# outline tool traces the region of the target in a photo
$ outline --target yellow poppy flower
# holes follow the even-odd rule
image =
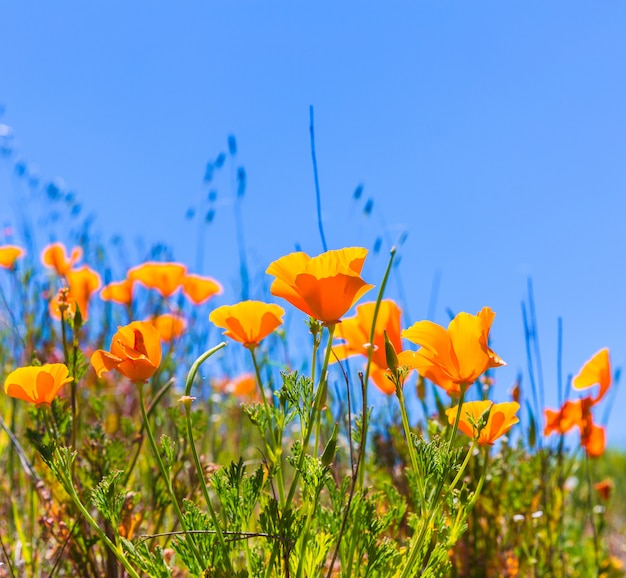
[[[155,317],[150,320],[153,326],[158,330],[161,340],[165,342],[170,342],[179,337],[183,334],[187,326],[187,322],[182,316],[174,314],[166,313]]]
[[[162,354],[159,331],[149,322],[141,321],[136,321],[119,328],[112,338],[110,352],[99,350],[94,352],[91,358],[91,363],[99,378],[107,371],[115,369],[133,381],[146,381],[155,373],[159,366]]]
[[[127,278],[132,281],[138,281],[147,287],[159,291],[163,297],[168,297],[174,293],[182,284],[186,271],[186,267],[180,263],[150,262],[146,262],[129,270]]]
[[[223,288],[219,282],[209,277],[204,277],[199,275],[187,274],[183,279],[183,293],[196,305],[202,304],[212,297],[223,293]]]
[[[5,393],[12,397],[36,404],[50,404],[57,394],[62,386],[72,381],[67,367],[60,363],[19,368],[15,370],[6,377],[4,385]]]
[[[491,445],[496,440],[510,430],[512,426],[519,422],[516,414],[520,407],[519,403],[513,402],[494,403],[489,400],[479,401],[467,402],[462,405],[461,416],[459,422],[459,430],[473,439],[476,439],[476,430],[470,419],[476,424],[487,408],[491,408],[485,427],[481,431],[477,440],[480,445]],[[456,419],[458,411],[458,406],[445,410],[450,425],[453,425]]]
[[[131,305],[132,303],[134,282],[127,279],[122,281],[110,283],[103,288],[100,294],[101,299],[105,301],[109,301],[125,305]]]
[[[226,378],[214,382],[214,388],[226,394],[228,394],[243,398],[254,399],[258,398],[258,392],[256,376],[251,373],[245,373],[234,379]]]
[[[593,400],[594,404],[598,403],[604,396],[610,387],[612,379],[610,365],[609,350],[605,348],[596,353],[591,359],[587,361],[576,376],[572,380],[572,388],[579,390],[586,389],[598,383],[599,389],[597,396]]]
[[[14,269],[16,260],[24,256],[25,252],[22,248],[14,245],[5,245],[0,247],[0,268],[9,269]]]
[[[42,250],[41,259],[44,266],[55,270],[58,275],[64,276],[70,271],[77,261],[81,259],[83,252],[82,247],[74,247],[68,257],[66,248],[61,242],[56,242],[48,245]]]
[[[271,286],[270,291],[273,295],[283,298],[308,315],[328,325],[339,322],[341,318],[373,285],[367,284],[360,275],[367,253],[366,249],[353,247],[336,250],[332,250],[311,258],[306,253],[298,252],[287,255],[271,263],[265,272],[276,277]]]
[[[390,341],[397,353],[402,350],[401,334],[401,310],[394,301],[384,299],[380,304],[374,336],[373,344],[372,362],[370,373],[373,382],[382,392],[389,395],[395,393],[395,385],[386,377],[387,363],[385,348],[384,330],[386,331]],[[356,316],[344,318],[335,330],[335,337],[345,342],[333,347],[333,352],[339,361],[353,355],[362,355],[367,357],[372,323],[376,302],[370,302],[356,306]]]
[[[69,270],[65,275],[68,285],[67,289],[62,289],[51,302],[49,309],[51,316],[57,319],[61,319],[60,310],[60,303],[66,303],[68,314],[72,317],[75,313],[77,303],[79,306],[83,320],[87,320],[89,316],[88,308],[91,297],[101,286],[101,279],[97,272],[86,265],[80,268]]]
[[[282,318],[284,314],[284,309],[278,305],[265,303],[257,301],[244,301],[234,305],[224,305],[212,311],[209,317],[210,321],[218,327],[226,329],[224,334],[248,347],[254,347],[283,323]]]
[[[484,307],[476,316],[463,312],[458,314],[450,323],[447,330],[441,326],[430,321],[420,321],[402,332],[402,337],[422,346],[417,352],[405,351],[398,355],[398,364],[415,369],[424,377],[445,389],[450,394],[459,394],[463,383],[467,388],[483,373],[490,368],[506,365],[504,361],[488,347],[489,332],[495,315],[490,308]]]

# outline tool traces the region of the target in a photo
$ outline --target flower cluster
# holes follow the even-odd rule
[[[82,258],[83,252],[81,247],[74,247],[68,257],[66,247],[61,243],[57,242],[47,245],[43,250],[41,256],[42,264],[56,273],[63,281],[64,285],[50,303],[49,310],[51,315],[60,320],[61,314],[72,317],[76,312],[76,306],[80,310],[83,320],[87,320],[89,316],[89,303],[92,296],[101,286],[101,279],[98,273],[87,265],[76,267],[77,262]]]
[[[588,395],[575,400],[566,400],[559,410],[546,409],[544,435],[549,435],[553,433],[564,435],[576,427],[579,427],[581,445],[590,457],[597,457],[603,454],[606,446],[606,431],[604,427],[596,424],[591,411],[603,398],[609,389],[612,381],[609,351],[605,348],[596,353],[591,359],[586,362],[578,374],[572,379],[572,387],[577,390],[584,390],[599,385],[596,396]]]

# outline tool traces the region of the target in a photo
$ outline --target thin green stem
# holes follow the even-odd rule
[[[360,440],[364,450],[360,453],[360,462],[365,459],[366,453],[368,425],[367,398],[367,389],[372,359],[374,342],[376,330],[376,324],[381,303],[388,280],[396,252],[396,248],[392,247],[389,260],[387,266],[377,297],[374,309],[369,339],[368,357],[365,375],[365,385],[363,399],[363,404],[365,409],[363,413],[364,424],[363,431],[364,437]],[[365,470],[363,463],[359,463],[359,487],[362,489],[364,482],[364,474]]]
[[[257,382],[270,423],[269,422],[270,435],[273,446],[271,449],[271,457],[278,470],[278,475],[277,479],[278,485],[279,501],[282,506],[285,499],[285,493],[282,466],[282,440],[278,439],[271,420],[273,414],[267,401],[265,394],[260,371],[255,352],[255,348],[251,347],[249,348],[255,370],[256,378]]]
[[[473,440],[467,453],[466,454],[464,461],[456,476],[450,486],[450,490],[453,490],[461,479],[464,472],[470,460],[477,442],[476,440]]]
[[[161,475],[164,481],[176,514],[181,525],[185,532],[185,537],[193,553],[202,569],[206,568],[206,564],[191,535],[187,533],[188,528],[174,492],[171,484],[171,480],[167,473],[159,452],[146,412],[143,394],[143,383],[139,383],[138,385],[141,410],[151,447]]]
[[[598,533],[595,522],[593,510],[592,493],[593,485],[592,487],[591,468],[590,461],[588,453],[585,450],[585,471],[587,486],[587,494],[588,514],[592,529],[592,534],[594,550],[594,559],[597,575],[600,576],[600,570],[601,572],[599,554]]]
[[[124,477],[122,485],[126,486],[132,474],[143,445],[145,422],[144,423],[143,419],[138,433],[139,438],[135,452],[129,466],[125,471]],[[150,404],[147,409],[147,414],[149,418],[160,400],[167,391],[175,382],[174,378],[170,378],[154,396]]]
[[[302,445],[291,486],[284,505],[283,511],[286,512],[289,508],[294,497],[299,480],[300,472],[304,462],[304,458],[307,450],[314,425],[319,418],[321,407],[322,393],[331,354],[333,337],[335,328],[335,324],[331,324],[327,326],[328,334],[328,338],[325,355],[319,382],[316,392],[310,417],[307,423]],[[278,542],[273,549],[271,557],[265,573],[266,578],[270,577],[275,559],[277,554]]]
[[[207,505],[211,519],[215,528],[216,535],[221,547],[226,564],[229,570],[233,570],[228,550],[220,524],[213,507],[206,483],[203,470],[199,458],[193,435],[192,424],[191,419],[190,404],[184,403],[186,415],[187,432],[198,477],[201,489]]]
[[[107,547],[124,567],[128,573],[133,578],[141,578],[130,564],[120,546],[113,543],[91,514],[83,504],[75,489],[72,478],[71,471],[71,464],[75,461],[70,456],[69,450],[67,453],[68,459],[64,457],[58,447],[59,439],[58,434],[50,406],[44,408],[43,414],[45,424],[56,441],[54,451],[57,463],[63,467],[52,466],[52,470],[79,511],[85,519],[94,530]],[[70,460],[70,464],[66,463]],[[70,466],[69,468],[62,466]]]
[[[412,468],[418,483],[419,499],[418,507],[420,515],[425,502],[426,496],[423,481],[422,471],[418,463],[407,414],[403,392],[403,384],[397,383],[396,386],[396,394],[398,398],[402,418],[402,422],[407,443]]]
[[[323,366],[320,375],[320,381],[318,385],[311,415],[306,428],[300,455],[298,461],[293,481],[286,501],[285,508],[289,507],[294,496],[297,484],[299,480],[299,473],[304,462],[304,457],[307,451],[314,424],[319,417],[321,406],[322,392],[324,388],[323,384],[329,363],[332,346],[332,340],[335,328],[334,324],[328,326],[328,341]]]
[[[451,468],[450,462],[448,461],[446,472],[440,478],[433,496],[431,513],[428,518],[421,527],[420,532],[411,542],[409,549],[409,554],[400,578],[407,578],[412,574],[414,570],[418,570],[418,558],[423,546],[428,529],[435,518],[441,506],[440,499],[444,484]],[[447,446],[447,458],[449,461],[450,452],[454,439],[458,430],[467,384],[461,384],[461,393],[456,417]]]

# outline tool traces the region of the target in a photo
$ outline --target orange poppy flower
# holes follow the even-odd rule
[[[594,488],[597,492],[601,499],[605,500],[605,501],[609,500],[613,489],[614,485],[611,479],[606,479],[594,484]]]
[[[395,386],[387,377],[387,362],[385,348],[384,330],[386,331],[389,339],[397,353],[402,350],[401,333],[401,310],[394,301],[384,299],[380,304],[374,335],[372,359],[370,374],[373,382],[384,393],[389,395],[395,393]],[[335,336],[346,343],[333,346],[333,351],[338,361],[353,355],[362,355],[367,357],[372,323],[376,302],[369,302],[357,306],[355,316],[343,319],[336,329]]]
[[[585,425],[585,426],[581,431],[581,444],[589,457],[599,457],[604,453],[606,446],[606,428],[594,424],[590,413]]]
[[[167,262],[146,262],[129,270],[127,278],[132,281],[138,281],[147,287],[159,291],[163,297],[168,297],[174,293],[182,284],[187,271],[185,266],[179,263]]]
[[[14,269],[16,260],[26,255],[24,249],[14,245],[5,245],[0,247],[0,268],[9,269]]]
[[[60,363],[42,365],[19,368],[10,373],[5,380],[4,387],[5,393],[12,397],[36,404],[50,404],[57,394],[62,386],[72,381],[67,367]]]
[[[224,393],[246,398],[254,398],[258,397],[257,381],[255,375],[251,373],[246,373],[234,379],[225,378],[215,383],[215,387]]]
[[[83,320],[88,320],[88,307],[91,296],[101,287],[101,279],[97,272],[87,266],[84,266],[78,269],[70,270],[65,274],[69,286],[65,289],[61,289],[55,298],[51,301],[49,309],[51,316],[57,319],[61,319],[60,308],[60,303],[66,303],[68,308],[68,315],[73,316],[76,310],[76,303],[79,306]]]
[[[223,292],[223,288],[219,282],[209,277],[204,277],[199,275],[187,274],[183,279],[183,292],[194,304],[199,305],[205,302],[210,298],[216,295],[221,295]]]
[[[165,342],[170,342],[181,336],[187,327],[187,322],[182,316],[168,313],[154,317],[150,321],[152,324],[159,332],[161,340]]]
[[[124,305],[131,305],[132,303],[134,282],[127,279],[122,281],[110,283],[103,288],[100,294],[101,299],[105,301],[110,301]]]
[[[459,394],[461,383],[468,387],[487,369],[507,365],[504,361],[488,347],[489,333],[495,314],[489,307],[484,307],[476,316],[463,312],[458,314],[450,323],[447,330],[441,326],[430,321],[420,321],[401,333],[403,337],[421,346],[417,352],[405,351],[399,354],[398,363],[416,370],[424,377],[443,388],[450,394]]]
[[[491,408],[485,427],[481,431],[477,440],[480,445],[491,445],[496,440],[510,430],[512,426],[519,422],[516,414],[520,407],[519,403],[513,402],[494,403],[489,400],[479,401],[467,402],[462,405],[462,412],[459,423],[459,430],[473,439],[476,439],[476,431],[469,418],[476,423],[487,409]],[[456,419],[458,411],[458,406],[445,410],[450,425],[453,425]]]
[[[43,265],[56,271],[59,276],[64,276],[70,271],[77,261],[81,259],[83,252],[81,247],[74,247],[69,258],[65,247],[61,242],[56,242],[48,245],[42,250],[41,259]]]
[[[149,322],[141,321],[136,321],[119,328],[112,338],[110,352],[99,350],[94,352],[91,358],[91,363],[99,378],[107,371],[115,369],[133,381],[146,381],[155,373],[159,366],[162,354],[159,331]]]
[[[572,429],[580,424],[582,417],[582,413],[581,400],[573,401],[568,400],[563,405],[560,410],[556,410],[548,409],[544,410],[544,414],[546,422],[544,429],[544,435],[549,435],[552,433],[556,433],[563,435],[567,433]]]
[[[278,305],[265,303],[257,301],[244,301],[234,305],[224,305],[212,311],[209,317],[210,321],[218,327],[226,329],[224,334],[248,347],[254,347],[283,323],[284,309]]]
[[[609,350],[605,348],[596,353],[591,359],[587,361],[576,376],[572,380],[572,388],[579,390],[586,389],[597,384],[599,385],[599,390],[597,395],[593,400],[593,404],[598,403],[604,396],[610,387],[612,381],[609,354]]]
[[[276,277],[270,288],[271,294],[283,298],[308,315],[328,325],[338,322],[341,318],[373,285],[367,284],[360,275],[367,252],[365,248],[353,247],[328,251],[312,258],[302,252],[291,253],[271,263],[265,272]]]

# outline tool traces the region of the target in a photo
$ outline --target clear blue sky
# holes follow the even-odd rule
[[[197,226],[184,215],[208,195],[203,180],[206,163],[225,150],[229,134],[237,136],[237,163],[246,167],[247,185],[243,214],[251,264],[259,271],[298,244],[309,253],[320,252],[308,133],[308,106],[315,106],[317,150],[326,234],[329,246],[371,245],[383,233],[383,252],[406,230],[399,269],[412,322],[427,316],[434,277],[441,275],[434,321],[447,323],[446,308],[475,312],[487,304],[498,313],[493,329],[493,347],[510,365],[496,374],[503,393],[526,364],[520,303],[526,297],[526,277],[533,276],[548,405],[556,405],[556,318],[564,323],[564,373],[574,373],[598,348],[610,347],[614,366],[624,366],[626,347],[624,228],[626,213],[626,5],[622,2],[371,2],[102,2],[32,1],[0,3],[0,104],[6,108],[0,122],[12,127],[19,156],[30,168],[36,162],[43,180],[61,177],[97,218],[96,227],[105,237],[119,233],[130,239],[169,242],[180,260],[196,264]],[[217,192],[215,222],[207,229],[203,272],[220,278],[228,288],[237,277],[231,165],[226,164],[213,185]],[[13,222],[17,189],[6,158],[0,170],[0,217],[4,225]],[[619,390],[609,430],[609,442],[626,444],[626,390]],[[387,256],[371,257],[365,274],[377,284]],[[365,188],[359,202],[351,196],[359,183]],[[362,211],[368,198],[375,202],[370,216]],[[391,296],[398,296],[397,280],[392,281]],[[235,300],[232,290],[222,301]]]

